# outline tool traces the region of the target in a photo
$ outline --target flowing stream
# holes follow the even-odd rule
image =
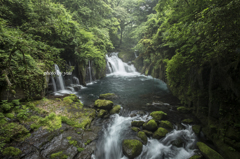
[[[168,89],[166,84],[162,80],[155,79],[150,76],[144,76],[137,72],[133,65],[128,65],[118,58],[117,53],[112,53],[111,55],[106,57],[108,62],[107,66],[109,67],[110,73],[106,77],[87,87],[87,89],[83,89],[78,92],[79,96],[81,96],[81,101],[86,105],[90,105],[98,98],[100,94],[107,93],[114,93],[120,97],[113,100],[114,104],[119,104],[122,108],[120,114],[111,115],[109,122],[103,126],[103,129],[97,142],[96,150],[92,158],[95,159],[127,159],[127,157],[123,155],[122,148],[122,141],[125,139],[129,139],[136,138],[136,133],[131,130],[131,122],[134,120],[139,120],[146,121],[152,118],[149,114],[151,112],[160,109],[168,113],[169,118],[167,119],[174,123],[179,122],[179,118],[171,110],[171,106],[177,104],[178,102],[171,94]],[[136,159],[186,159],[191,157],[194,153],[194,149],[192,148],[195,144],[197,139],[192,130],[191,126],[189,125],[180,124],[181,128],[174,125],[175,129],[170,132],[163,138],[159,140],[148,137],[148,143],[144,146],[141,154]],[[179,139],[183,142],[183,147],[177,147],[172,145],[172,142]],[[129,116],[134,113],[138,114],[136,116],[132,117]],[[138,111],[144,112],[140,116]]]

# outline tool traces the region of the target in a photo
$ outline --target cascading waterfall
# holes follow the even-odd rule
[[[61,89],[59,90],[64,90],[65,87],[64,86],[63,78],[61,74],[60,70],[57,64],[55,64],[56,77],[57,81],[57,86]]]
[[[52,83],[54,92],[58,91],[57,90],[56,84],[54,78],[51,76]]]
[[[74,80],[74,84],[80,85],[79,80],[78,78],[74,76],[73,78]]]
[[[118,75],[135,74],[140,74],[138,73],[137,73],[135,68],[133,64],[129,65],[128,64],[123,62],[119,57],[118,59],[118,53],[111,53],[111,56],[106,56],[106,57],[107,60],[110,64],[107,64],[107,66],[111,73],[117,74]],[[111,64],[111,66],[109,65]]]
[[[134,52],[135,58],[137,58],[138,57],[136,52]]]

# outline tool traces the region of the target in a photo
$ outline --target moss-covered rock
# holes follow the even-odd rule
[[[172,126],[171,122],[167,121],[168,120],[164,121],[163,120],[161,121],[160,122],[159,126],[165,128],[169,129],[173,129],[173,124]]]
[[[129,158],[132,159],[140,155],[141,154],[143,145],[142,144],[139,140],[133,139],[125,139],[127,140],[123,140],[122,147],[124,155],[125,155]]]
[[[177,138],[177,139],[172,141],[171,144],[174,146],[178,147],[182,147],[182,146],[184,142],[181,138]]]
[[[136,132],[140,131],[141,130],[137,127],[132,127],[131,129]]]
[[[162,111],[155,111],[150,114],[153,118],[154,120],[158,121],[164,119],[166,119],[167,115],[167,114]]]
[[[205,144],[201,142],[197,142],[197,145],[199,149],[204,156],[205,157],[208,159],[224,159],[221,155],[209,147]]]
[[[183,106],[179,107],[178,106],[177,111],[178,111],[182,113],[190,113],[190,109]]]
[[[101,99],[113,99],[117,98],[117,95],[113,93],[105,93],[107,94],[102,94],[98,97]]]
[[[199,135],[201,128],[201,126],[199,125],[196,125],[192,126],[192,128],[193,132],[197,135]]]
[[[121,109],[121,106],[119,105],[117,105],[113,107],[110,112],[111,116],[113,114],[119,113]]]
[[[20,149],[12,147],[8,147],[6,148],[2,151],[3,155],[10,156],[17,156],[23,152],[20,150]]]
[[[101,118],[102,118],[109,112],[107,110],[101,109],[98,113],[98,117]]]
[[[156,130],[158,126],[155,120],[151,119],[153,120],[150,120],[147,122],[143,124],[143,128],[150,131],[155,131]]]
[[[163,137],[165,137],[168,132],[165,128],[160,127],[154,132],[153,137],[153,138],[160,139]]]
[[[146,145],[148,140],[146,135],[143,131],[139,131],[137,136],[139,137],[144,145]]]
[[[150,131],[146,130],[141,130],[149,137],[153,135],[154,134]]]
[[[186,119],[182,120],[182,123],[188,124],[192,124],[193,122],[193,120],[191,119]]]
[[[95,101],[94,106],[97,108],[108,110],[111,110],[113,106],[113,102],[109,100],[103,100],[99,99]]]
[[[144,124],[144,121],[132,121],[131,124],[131,126],[140,127]]]
[[[202,156],[200,155],[195,155],[189,158],[190,159],[202,159]]]

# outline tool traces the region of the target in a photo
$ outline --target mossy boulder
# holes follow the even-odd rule
[[[152,119],[147,122],[143,124],[143,128],[150,131],[155,131],[156,130],[158,126],[155,120]]]
[[[99,97],[99,99],[113,99],[117,98],[117,95],[113,93],[108,93],[104,94],[101,94]]]
[[[182,123],[188,124],[192,124],[193,122],[193,120],[191,119],[186,119],[182,120]]]
[[[141,130],[137,127],[132,127],[131,129],[136,132],[140,131]]]
[[[128,158],[133,159],[141,154],[143,146],[142,142],[138,141],[140,140],[132,139],[125,139],[127,140],[123,140],[122,147],[124,155],[126,155]]]
[[[162,111],[155,111],[150,114],[153,118],[154,120],[158,121],[164,119],[166,119],[167,115],[167,114]]]
[[[189,158],[190,159],[202,159],[202,156],[200,155],[195,155]]]
[[[197,145],[199,149],[203,155],[206,159],[224,159],[221,155],[209,147],[205,144],[201,142],[197,142]]]
[[[146,145],[148,140],[146,135],[143,131],[139,131],[137,135],[141,140],[144,145]]]
[[[173,129],[173,125],[171,124],[172,123],[166,120],[164,122],[163,120],[161,121],[160,122],[159,126],[165,128],[169,129]]]
[[[153,138],[160,139],[164,137],[165,137],[168,132],[169,131],[164,128],[160,127],[154,132],[153,137]]]
[[[103,100],[99,99],[95,101],[94,106],[97,108],[108,110],[111,110],[113,107],[113,102],[109,100]]]
[[[132,121],[131,124],[131,126],[140,127],[144,124],[144,121]]]
[[[153,135],[154,134],[150,131],[146,130],[141,130],[149,137]]]
[[[121,108],[121,106],[119,105],[117,105],[113,107],[110,112],[110,115],[115,114],[120,112]]]
[[[177,111],[178,111],[182,113],[190,113],[190,109],[183,106],[179,107],[178,106]]]
[[[192,126],[192,128],[193,132],[197,135],[199,135],[201,128],[201,126],[199,125],[196,125]]]
[[[98,114],[99,119],[100,118],[104,118],[103,117],[108,114],[108,111],[103,109],[101,109]]]

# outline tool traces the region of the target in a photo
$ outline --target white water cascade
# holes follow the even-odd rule
[[[55,93],[57,90],[56,84],[54,79],[51,75],[52,85],[53,83],[53,89]]]
[[[60,90],[64,90],[65,87],[64,86],[63,78],[59,68],[57,64],[55,64],[56,77],[57,81],[57,86],[59,86]]]
[[[123,62],[119,57],[118,59],[118,53],[114,53],[116,52],[112,53],[110,54],[112,55],[106,56],[106,58],[108,62],[107,61],[107,66],[110,71],[111,74],[124,76],[127,75],[139,75],[138,71],[137,73],[136,70],[136,69],[133,64],[129,65],[128,64]]]
[[[78,78],[74,76],[73,78],[74,82],[74,84],[80,85],[79,79]]]

